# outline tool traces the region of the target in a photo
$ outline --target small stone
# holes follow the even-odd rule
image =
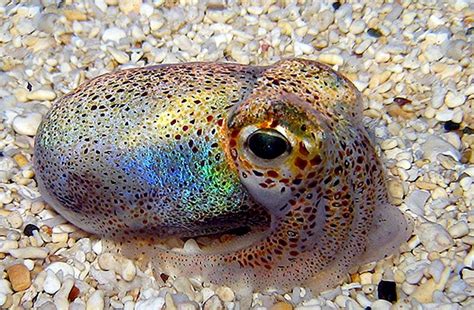
[[[106,42],[107,41],[113,41],[117,43],[119,43],[120,40],[126,37],[126,32],[123,30],[117,27],[112,27],[105,30],[102,36],[102,40]]]
[[[368,272],[363,272],[365,273],[360,274],[360,281],[361,285],[373,284],[372,283],[372,273]]]
[[[356,20],[351,24],[350,29],[350,31],[351,33],[356,35],[361,33],[365,30],[366,26],[365,22],[362,20]]]
[[[160,29],[165,23],[165,21],[163,18],[156,16],[152,16],[149,21],[150,27],[150,28],[152,31],[156,31]]]
[[[7,253],[12,249],[17,249],[18,247],[18,242],[14,240],[0,240],[0,253]]]
[[[388,182],[388,191],[391,197],[397,199],[402,199],[404,196],[404,192],[403,185],[400,181],[396,180],[393,179]]]
[[[75,286],[73,286],[70,291],[68,295],[68,301],[71,302],[72,302],[79,296],[80,292],[79,288],[78,288]]]
[[[416,234],[420,239],[421,243],[424,245],[425,249],[429,252],[435,251],[436,252],[441,252],[450,248],[454,243],[453,239],[447,231],[440,224],[427,222],[421,224],[416,227]]]
[[[43,288],[45,292],[52,295],[56,293],[60,288],[61,287],[61,283],[55,273],[51,270],[47,270],[47,275],[45,279],[43,284]]]
[[[466,96],[462,94],[458,93],[454,93],[450,91],[448,91],[447,96],[446,94],[445,101],[446,105],[450,108],[454,108],[463,105],[466,100]]]
[[[87,301],[86,306],[86,310],[100,310],[104,309],[104,292],[101,290],[96,290],[89,298]],[[159,308],[154,308],[157,309],[161,309]]]
[[[461,155],[457,149],[452,145],[448,142],[437,136],[433,135],[427,137],[426,141],[420,146],[423,152],[423,157],[430,160],[432,162],[437,162],[437,155],[442,154],[450,156],[457,161],[460,161]]]
[[[468,282],[467,280],[474,279],[474,270],[472,268],[466,267],[462,269],[460,273],[462,279]],[[469,282],[471,282],[470,280]]]
[[[103,253],[98,257],[98,261],[99,267],[103,270],[107,271],[110,270],[114,271],[116,270],[120,270],[121,266],[115,258],[113,254],[109,253]]]
[[[389,310],[392,308],[392,304],[389,302],[385,300],[381,299],[374,301],[371,306],[370,305],[371,310]]]
[[[19,134],[33,136],[35,135],[42,120],[42,115],[39,113],[35,112],[31,112],[23,116],[17,116],[13,119],[12,126],[15,131]]]
[[[461,221],[457,223],[448,228],[448,231],[453,238],[461,238],[465,236],[469,233],[469,228],[468,224],[464,221]]]
[[[219,297],[219,298],[225,302],[230,302],[234,300],[235,296],[234,292],[228,287],[219,287],[218,289],[217,287],[216,293]]]
[[[341,2],[337,1],[335,2],[334,3],[333,1],[332,6],[334,10],[338,10],[341,6]]]
[[[453,119],[454,115],[454,111],[450,109],[443,109],[438,111],[437,111],[435,116],[436,120],[440,121],[441,122],[451,121]]]
[[[34,259],[43,259],[47,257],[48,253],[49,252],[47,248],[29,247],[25,247],[23,248],[13,249],[9,250],[10,255],[11,255],[16,258],[22,258],[27,259],[25,258]]]
[[[136,268],[132,261],[127,259],[125,259],[121,267],[121,276],[124,280],[129,282],[133,280],[135,278],[136,274]]]
[[[27,224],[24,229],[23,231],[26,236],[33,236],[33,232],[36,230],[37,231],[39,231],[39,229],[36,225],[32,224]]]
[[[424,216],[424,207],[426,203],[430,196],[430,194],[428,191],[418,190],[414,190],[406,197],[405,202],[405,203],[410,210],[411,211],[420,216]]]
[[[392,281],[388,281],[382,280],[378,285],[378,298],[386,300],[390,302],[394,302],[397,301],[396,283]]]
[[[41,89],[37,90],[27,94],[27,99],[30,100],[47,101],[51,101],[55,99],[56,98],[56,94],[54,91],[46,89]]]
[[[130,59],[128,54],[124,52],[112,47],[108,47],[107,49],[114,59],[120,64],[124,64],[128,62],[129,62]]]
[[[23,224],[23,220],[19,212],[17,211],[13,211],[15,212],[11,212],[7,217],[8,222],[10,223],[11,227],[16,229],[20,228]]]
[[[454,121],[448,120],[450,121],[446,121],[444,125],[444,129],[447,131],[454,131],[459,129],[460,128],[460,124],[458,123],[452,122]]]
[[[249,64],[250,62],[250,56],[247,52],[243,51],[240,47],[235,47],[231,49],[231,57],[241,64]]]
[[[11,284],[14,291],[23,291],[30,287],[31,283],[31,278],[30,273],[28,269],[25,265],[21,264],[16,264],[7,268],[7,273]]]
[[[294,46],[294,52],[295,56],[300,56],[304,54],[309,54],[313,53],[314,49],[310,44],[306,44],[298,41],[295,41]]]
[[[316,16],[315,20],[317,24],[319,29],[321,32],[327,30],[330,25],[333,24],[334,20],[335,17],[333,12],[328,10],[327,10],[320,12],[320,14],[316,14]]]
[[[398,143],[396,139],[392,138],[393,139],[387,139],[383,141],[382,141],[381,145],[380,145],[383,150],[390,150],[398,146]]]
[[[107,3],[103,0],[94,0],[94,4],[103,12],[106,12],[108,7],[107,8]]]
[[[45,268],[46,271],[51,270],[53,273],[58,274],[58,272],[61,272],[64,278],[66,275],[74,276],[74,269],[71,265],[64,262],[54,262],[50,264]]]
[[[428,269],[428,271],[431,275],[433,279],[434,279],[436,283],[439,283],[441,279],[443,271],[444,271],[445,267],[441,261],[442,260],[436,259],[430,265]]]
[[[446,87],[445,89],[440,83],[435,83],[432,90],[432,97],[431,106],[436,109],[440,108],[443,104],[445,100],[445,97],[447,93]]]
[[[139,310],[158,309],[162,309],[165,304],[165,299],[162,297],[152,297],[145,300],[141,300],[137,301],[135,306],[135,310]],[[170,309],[177,309],[175,308],[171,308],[170,306]]]
[[[224,310],[224,304],[222,300],[221,301],[217,295],[213,295],[204,302],[203,306],[203,310]]]
[[[21,153],[18,153],[14,155],[13,154],[13,158],[19,167],[22,168],[26,166],[29,162],[27,158]]]
[[[319,55],[319,61],[330,65],[336,65],[340,66],[344,63],[344,59],[340,56],[336,54],[330,54],[324,53]]]
[[[391,57],[389,53],[382,51],[378,51],[375,55],[375,61],[379,63],[384,63],[390,60],[390,56]]]
[[[426,57],[429,62],[434,62],[440,60],[444,55],[440,47],[436,45],[429,45],[424,52],[425,57]]]
[[[393,100],[393,102],[401,106],[405,106],[404,105],[412,103],[412,100],[406,98],[400,97],[395,97]]]
[[[273,310],[293,310],[294,308],[290,303],[286,302],[277,302],[268,309]]]
[[[140,8],[140,14],[148,18],[152,16],[154,11],[154,9],[152,5],[147,3],[143,3]]]
[[[87,20],[87,18],[86,14],[80,11],[76,10],[64,10],[64,15],[68,21],[83,21]]]
[[[142,5],[142,0],[119,0],[118,2],[119,8],[124,14],[135,13],[139,13]]]
[[[194,296],[195,292],[193,287],[191,283],[188,278],[184,277],[178,277],[173,283],[173,285],[178,292],[181,292],[189,296]]]
[[[51,237],[51,241],[54,243],[66,243],[69,237],[68,233],[53,233]]]

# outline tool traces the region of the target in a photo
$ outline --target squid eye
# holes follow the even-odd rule
[[[256,131],[249,136],[247,140],[247,145],[252,152],[258,157],[264,159],[270,160],[278,157],[285,153],[287,153],[291,150],[291,146],[288,140],[279,132],[275,130],[271,129],[262,129]]]

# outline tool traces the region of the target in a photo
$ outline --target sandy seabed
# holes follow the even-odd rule
[[[31,162],[35,134],[42,119],[54,101],[88,79],[121,68],[138,67],[153,64],[198,61],[228,61],[246,64],[270,64],[282,58],[299,57],[321,61],[330,65],[353,81],[364,97],[364,113],[382,153],[390,178],[388,184],[393,203],[415,219],[415,233],[402,248],[402,254],[360,267],[341,286],[315,297],[299,286],[286,294],[256,293],[253,297],[253,309],[431,309],[449,309],[474,308],[474,213],[472,209],[474,198],[474,134],[474,72],[473,68],[474,4],[467,0],[437,1],[241,1],[121,1],[115,0],[61,1],[0,1],[0,175],[0,304],[2,308],[75,309],[242,309],[232,289],[185,278],[154,279],[150,269],[140,270],[134,261],[105,252],[102,241],[83,233],[67,223],[40,199]]]

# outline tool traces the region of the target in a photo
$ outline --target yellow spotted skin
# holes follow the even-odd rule
[[[266,67],[208,63],[177,64],[125,70],[101,76],[83,85],[57,102],[43,123],[36,138],[35,165],[40,188],[47,201],[68,220],[87,231],[120,241],[124,255],[145,257],[159,270],[175,274],[201,274],[213,282],[229,285],[242,294],[257,289],[288,289],[295,285],[306,285],[316,292],[334,286],[351,267],[392,254],[410,236],[411,228],[402,214],[388,203],[383,169],[362,122],[360,94],[351,82],[325,65],[304,59],[288,59]],[[157,237],[172,235],[188,237],[223,232],[240,227],[255,228],[263,233],[250,233],[231,242],[200,253],[179,253],[163,250],[156,244]]]

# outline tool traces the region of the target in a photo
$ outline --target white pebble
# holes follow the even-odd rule
[[[15,131],[19,134],[33,136],[35,135],[42,120],[42,115],[39,113],[35,112],[31,112],[23,116],[17,116],[13,119],[12,126]]]
[[[92,246],[92,250],[95,254],[99,255],[102,254],[103,247],[102,245],[102,241],[98,240],[100,241],[95,241]]]
[[[152,16],[149,21],[150,25],[150,29],[153,31],[157,31],[158,30],[164,25],[165,21],[162,17],[154,16]]]
[[[360,281],[361,285],[373,284],[372,283],[372,273],[368,272],[363,272],[365,273],[360,274]]]
[[[365,22],[362,20],[357,20],[353,22],[350,27],[350,31],[351,33],[356,35],[361,33],[365,30],[366,26]]]
[[[107,49],[114,59],[120,64],[124,64],[128,62],[129,62],[130,59],[128,54],[124,52],[112,47],[108,47]]]
[[[466,100],[466,96],[460,93],[454,93],[450,91],[449,91],[446,96],[445,98],[445,102],[448,107],[453,108],[463,105]]]
[[[50,270],[54,273],[56,274],[59,272],[61,272],[64,278],[66,275],[74,276],[74,269],[71,265],[64,262],[53,262],[46,267],[45,270]]]
[[[165,303],[165,299],[162,297],[152,297],[145,300],[140,300],[136,302],[135,306],[135,310],[139,310],[158,309],[162,309]]]
[[[392,306],[393,305],[389,302],[385,300],[381,299],[374,301],[371,306],[371,309],[374,310],[390,310]]]
[[[430,265],[428,269],[428,271],[431,275],[433,279],[434,279],[436,283],[439,283],[441,279],[443,271],[444,271],[445,267],[441,261],[442,260],[436,259]]]
[[[106,271],[110,270],[114,271],[116,270],[120,270],[121,266],[115,258],[113,254],[109,253],[102,253],[98,258],[98,263],[101,269]]]
[[[86,306],[86,310],[100,310],[104,309],[104,292],[101,290],[96,290],[89,298],[87,301]],[[154,308],[157,309],[161,309],[159,308]]]
[[[464,265],[471,268],[474,268],[474,247],[471,247],[471,249],[464,259],[463,262]]]
[[[10,281],[9,281],[5,279],[0,279],[0,293],[5,294],[12,294],[13,292],[12,290]]]
[[[126,37],[126,32],[123,30],[117,27],[112,27],[105,30],[102,36],[102,40],[106,42],[107,41],[113,41],[117,43],[119,43],[120,40]]]
[[[330,65],[336,65],[340,66],[344,63],[344,59],[340,56],[336,54],[330,54],[324,53],[319,55],[319,61]]]
[[[363,307],[365,308],[370,307],[372,303],[365,295],[361,293],[357,293],[356,298],[357,302]]]
[[[154,9],[152,5],[147,3],[143,3],[140,8],[140,14],[148,18],[152,16],[154,11]]]
[[[421,242],[429,253],[433,251],[437,252],[441,252],[445,250],[450,248],[454,243],[453,239],[447,231],[440,224],[427,222],[421,224],[416,227],[416,234],[420,239]]]
[[[465,192],[469,192],[471,189],[472,185],[474,181],[472,177],[463,177],[460,181],[459,183],[461,187]]]
[[[103,12],[106,12],[107,10],[107,5],[104,0],[94,0],[94,4]]]
[[[424,216],[424,207],[426,203],[431,194],[427,191],[419,190],[414,190],[406,197],[405,202],[409,210],[420,216]]]
[[[356,47],[355,46],[354,53],[360,55],[366,51],[372,43],[372,41],[370,40],[366,40],[364,41]]]
[[[127,259],[125,259],[121,267],[121,274],[122,278],[126,281],[131,281],[135,278],[136,274],[136,268],[132,261]]]
[[[410,161],[405,159],[403,160],[401,160],[396,163],[396,166],[403,169],[408,170],[412,167],[410,166],[412,166]]]
[[[22,248],[14,249],[9,250],[10,255],[11,255],[16,258],[28,258],[35,259],[35,258],[39,259],[43,259],[47,257],[48,253],[49,252],[47,248],[27,247]]]
[[[61,285],[61,284],[58,278],[54,272],[50,269],[51,270],[47,270],[47,275],[44,281],[43,286],[44,291],[49,294],[54,294],[60,289]]]
[[[434,62],[439,60],[444,56],[442,51],[440,47],[435,45],[431,45],[427,47],[424,52],[424,56],[426,57],[429,62]]]
[[[234,292],[228,287],[219,287],[218,289],[217,287],[216,293],[222,301],[226,302],[230,302],[234,300],[235,296]]]
[[[119,8],[124,14],[134,13],[136,13],[140,12],[140,8],[142,4],[142,0],[118,0]]]
[[[440,108],[443,105],[447,91],[445,88],[438,83],[435,83],[435,84],[432,89],[432,97],[431,106],[436,109]]]
[[[445,109],[437,111],[435,117],[438,121],[445,122],[452,120],[454,116],[454,111],[450,109]]]
[[[464,221],[461,221],[457,223],[448,228],[448,231],[453,238],[461,238],[468,234],[469,232],[469,228],[468,224]]]
[[[335,17],[333,12],[329,10],[325,10],[316,15],[315,21],[319,28],[319,29],[321,32],[327,30],[330,25],[334,22],[334,19]]]
[[[460,161],[461,155],[457,149],[451,144],[435,135],[431,135],[427,137],[425,142],[421,146],[423,153],[423,157],[428,159],[432,162],[437,162],[437,155],[442,154],[450,156],[457,161]]]
[[[46,100],[50,101],[55,99],[56,98],[56,94],[54,91],[46,89],[40,89],[38,90],[37,90],[27,94],[27,99],[30,100],[46,101]]]
[[[393,149],[398,146],[398,144],[397,139],[393,138],[390,138],[383,141],[382,141],[381,145],[380,145],[383,150],[389,150]]]
[[[0,253],[7,253],[12,249],[17,249],[18,247],[18,242],[14,240],[0,240]]]
[[[20,213],[17,211],[13,211],[15,212],[11,212],[7,217],[8,222],[10,223],[11,227],[16,229],[20,228],[23,224],[23,220]]]
[[[294,52],[295,56],[300,56],[304,54],[311,54],[314,50],[313,46],[309,45],[311,44],[307,44],[297,41],[295,41],[294,46]]]

